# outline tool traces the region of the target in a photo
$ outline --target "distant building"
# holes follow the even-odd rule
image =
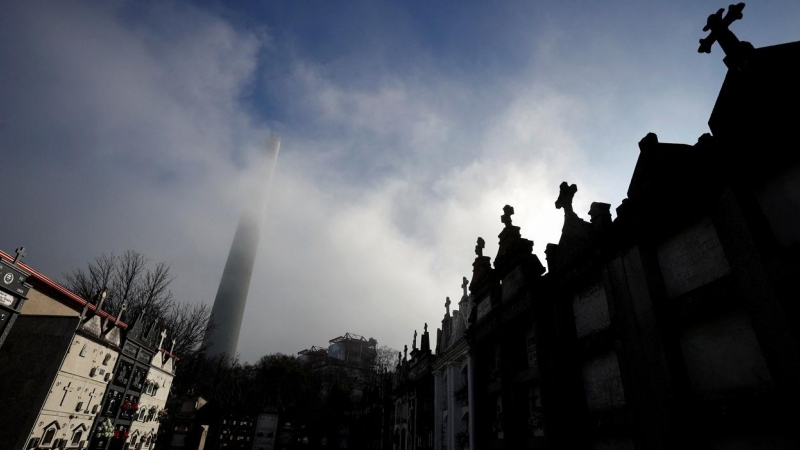
[[[390,429],[392,450],[421,450],[434,448],[436,427],[435,418],[435,391],[433,371],[435,356],[431,352],[429,336],[426,323],[422,336],[420,348],[416,349],[416,331],[412,346],[411,359],[408,360],[407,345],[404,350],[405,354],[398,362],[392,383],[391,396],[394,410],[389,413],[394,419]]]
[[[258,167],[260,185],[255,185],[250,193],[248,206],[241,216],[228,256],[213,305],[210,319],[203,346],[207,355],[211,358],[224,355],[231,359],[235,359],[241,325],[258,247],[262,211],[277,162],[280,145],[280,136],[271,134],[265,147],[260,167]]]

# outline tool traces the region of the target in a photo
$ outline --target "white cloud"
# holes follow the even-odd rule
[[[575,61],[567,62],[555,34],[531,43],[531,66],[488,85],[450,73],[420,69],[407,78],[391,72],[363,73],[363,84],[334,78],[323,63],[295,53],[289,71],[264,70],[272,77],[282,73],[286,79],[258,79],[271,54],[291,54],[291,44],[272,39],[264,30],[242,31],[218,16],[184,4],[49,4],[17,2],[0,21],[0,66],[12,67],[0,73],[0,146],[14,150],[5,164],[16,169],[8,181],[25,187],[22,195],[8,200],[7,209],[21,212],[19,221],[4,224],[2,248],[27,244],[31,264],[56,277],[100,253],[132,248],[172,264],[177,298],[212,303],[241,208],[253,198],[248,192],[258,174],[252,166],[269,130],[281,130],[282,150],[266,214],[240,345],[244,359],[252,360],[267,352],[295,352],[351,331],[400,349],[427,321],[434,339],[446,295],[458,299],[462,275],[470,278],[476,237],[485,237],[487,255],[495,255],[503,205],[515,206],[514,221],[542,260],[546,243],[558,241],[563,213],[553,208],[561,180],[579,184],[575,210],[585,217],[592,200],[619,204],[636,156],[636,141],[666,120],[669,133],[688,133],[683,125],[703,116],[705,103],[697,99],[688,118],[680,111],[695,90],[666,91],[631,99],[625,92],[640,93],[647,88],[641,77],[608,39],[595,45],[597,66],[574,72]],[[291,121],[261,123],[246,100],[262,83],[270,86],[271,99],[291,110]],[[615,62],[630,72],[621,77]]]

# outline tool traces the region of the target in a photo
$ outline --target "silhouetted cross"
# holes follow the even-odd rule
[[[445,308],[446,306],[446,314],[449,315],[450,311],[449,309],[451,304],[451,299],[450,301],[449,297],[446,297]]]
[[[468,285],[468,281],[466,277],[463,277],[462,280],[462,284],[461,286],[463,291],[463,295],[466,297],[468,295],[467,290]]]
[[[573,209],[572,204],[573,198],[577,190],[577,186],[574,184],[570,185],[566,182],[562,182],[560,186],[560,193],[555,205],[557,209],[563,208],[566,214],[573,214]]]
[[[505,224],[506,228],[512,226],[512,221],[511,217],[514,213],[514,209],[513,207],[509,205],[505,205],[503,208],[504,213],[501,217],[501,222]]]
[[[700,53],[710,53],[712,45],[715,41],[719,43],[726,55],[731,55],[736,52],[739,41],[737,37],[729,30],[729,26],[735,21],[743,17],[742,11],[745,6],[744,2],[728,6],[728,12],[723,18],[722,14],[725,8],[720,9],[714,14],[709,15],[706,26],[702,30],[711,32],[708,36],[699,40],[700,44],[698,51]]]
[[[18,260],[26,256],[26,250],[24,247],[20,247],[15,250],[16,255],[12,263],[16,264]]]
[[[476,255],[479,257],[483,257],[483,252],[482,252],[485,247],[485,242],[481,237],[477,237],[477,244],[475,248]]]

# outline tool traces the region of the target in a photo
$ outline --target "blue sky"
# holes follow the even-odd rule
[[[696,53],[707,15],[728,5],[714,2],[415,1],[109,2],[11,2],[0,7],[0,152],[4,160],[5,209],[15,215],[0,226],[0,246],[7,251],[25,244],[29,263],[56,278],[101,253],[134,249],[172,264],[175,296],[189,301],[212,302],[237,221],[255,177],[254,162],[270,131],[282,135],[281,155],[269,201],[239,349],[247,361],[269,352],[295,352],[351,331],[400,349],[426,321],[434,331],[442,316],[445,296],[459,297],[461,276],[470,276],[475,238],[485,237],[488,255],[495,255],[503,204],[515,206],[515,221],[543,261],[545,244],[558,241],[562,215],[553,205],[561,180],[577,184],[576,211],[585,217],[591,202],[621,203],[638,154],[637,141],[652,130],[665,142],[694,143],[702,133],[726,71],[718,45],[707,55]],[[775,1],[748,5],[733,32],[758,47],[800,39],[800,3]]]

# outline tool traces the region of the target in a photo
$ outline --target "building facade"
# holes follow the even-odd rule
[[[148,375],[151,371],[151,364],[159,353],[155,341],[157,337],[156,323],[145,325],[145,318],[143,314],[126,333],[124,341],[121,345],[119,356],[99,413],[95,421],[90,447],[92,449],[124,449],[131,438],[132,426],[140,415],[142,407],[141,403]]]
[[[120,330],[126,326],[119,317],[112,317],[102,309],[102,296],[96,297],[97,305],[91,304],[25,264],[18,261],[17,265],[29,275],[26,281],[31,286],[28,297],[0,353],[0,382],[4,387],[3,401],[0,405],[0,419],[4,425],[0,429],[0,449],[68,448],[73,449],[86,448],[92,424],[99,410],[99,405],[118,357]],[[2,252],[1,257],[11,259]]]
[[[474,413],[469,406],[474,393],[470,387],[473,367],[465,334],[468,325],[468,318],[473,305],[471,296],[467,292],[467,279],[464,277],[462,285],[463,293],[458,309],[450,313],[450,300],[448,296],[445,304],[446,312],[442,322],[442,328],[437,330],[436,360],[434,364],[435,416],[435,427],[434,446],[435,450],[454,449],[474,449],[469,440],[474,428]]]
[[[653,132],[642,138],[627,194],[612,220],[610,204],[593,202],[585,220],[572,206],[578,187],[565,181],[554,194],[555,207],[565,212],[559,243],[546,246],[547,271],[532,251],[533,245],[512,222],[513,208],[505,206],[498,251],[493,261],[483,254],[484,240],[479,238],[467,300],[475,305],[444,314],[434,365],[436,448],[515,449],[656,449],[695,448],[736,449],[787,449],[800,447],[795,430],[800,387],[800,312],[793,282],[800,277],[800,156],[795,150],[800,93],[799,42],[760,48],[738,40],[728,28],[741,14],[743,3],[712,15],[699,51],[706,52],[719,41],[728,71],[708,123],[710,130],[693,145],[662,143]],[[409,369],[414,363],[401,358],[397,373],[407,388],[396,396],[394,449],[418,448],[421,429]],[[469,313],[461,339],[460,316]]]
[[[171,352],[162,347],[167,334],[166,330],[162,330],[157,352],[151,361],[150,368],[146,375],[143,390],[139,399],[139,408],[133,419],[126,444],[129,449],[141,450],[153,448],[155,441],[165,434],[160,432],[160,426],[163,420],[167,418],[168,412],[166,406],[173,379],[175,375],[175,366],[177,358]]]

